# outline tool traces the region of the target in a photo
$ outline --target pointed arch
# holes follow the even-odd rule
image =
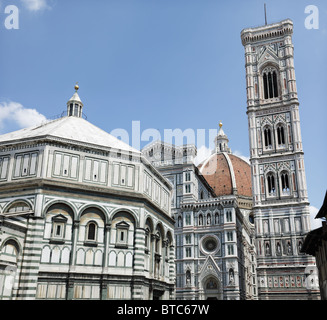
[[[286,143],[286,136],[287,132],[286,125],[281,122],[279,122],[276,126],[277,144],[280,147],[285,145]]]

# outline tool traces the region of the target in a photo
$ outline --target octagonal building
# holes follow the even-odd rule
[[[83,115],[83,104],[77,92],[77,85],[74,95],[68,102],[66,115],[40,125],[0,136],[0,299],[96,299],[174,299],[174,221],[170,212],[171,186],[140,152],[88,122]]]

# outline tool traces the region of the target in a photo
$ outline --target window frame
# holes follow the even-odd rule
[[[51,236],[50,241],[52,242],[59,243],[57,242],[64,243],[66,234],[66,230],[67,220],[68,220],[64,215],[60,214],[57,215],[53,217],[52,216],[51,223],[52,227],[51,232]],[[57,232],[59,226],[61,229],[60,233],[58,236]]]
[[[97,235],[98,227],[96,222],[94,221],[89,221],[86,226],[86,235],[85,240],[91,242],[97,242]],[[92,239],[89,238],[90,232],[90,226],[93,225],[94,225],[94,238]]]
[[[226,222],[233,222],[233,217],[232,212],[233,211],[229,210],[227,211],[226,212]]]
[[[279,80],[280,76],[278,75],[279,71],[276,67],[272,66],[266,66],[268,67],[264,68],[261,74],[261,77],[263,85],[263,94],[262,98],[265,100],[275,99],[280,97],[281,92],[279,84]]]
[[[128,247],[129,233],[129,231],[130,225],[124,221],[120,222],[121,223],[116,224],[116,240],[115,247],[126,248]],[[125,239],[121,240],[121,236],[122,232],[124,236],[124,238]]]
[[[291,187],[291,175],[288,171],[284,170],[280,173],[280,185],[281,195],[284,196],[290,196],[292,192]]]
[[[263,144],[264,150],[272,150],[274,145],[273,140],[273,136],[272,131],[273,133],[272,127],[269,125],[265,125],[263,128]]]
[[[277,184],[276,175],[272,172],[271,171],[266,174],[266,184],[267,196],[271,198],[277,196]],[[274,192],[273,190],[274,188]]]

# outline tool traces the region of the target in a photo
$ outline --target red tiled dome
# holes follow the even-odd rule
[[[227,153],[217,153],[212,155],[198,167],[201,173],[215,192],[216,196],[230,195],[236,193],[243,196],[252,197],[251,167],[246,161],[234,155]]]

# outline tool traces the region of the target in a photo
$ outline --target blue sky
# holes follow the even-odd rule
[[[120,127],[132,134],[132,121],[140,121],[141,131],[153,127],[163,134],[164,129],[206,129],[216,129],[220,120],[224,122],[224,131],[229,136],[231,150],[246,157],[249,153],[246,106],[244,51],[240,38],[241,29],[264,24],[264,3],[267,3],[268,24],[289,18],[294,22],[295,65],[300,105],[301,123],[309,198],[313,207],[320,208],[326,191],[326,105],[324,94],[327,88],[327,21],[327,4],[325,0],[250,0],[244,1],[189,0],[1,0],[0,5],[0,40],[2,49],[0,53],[0,133],[6,133],[59,114],[66,109],[66,102],[73,95],[75,82],[79,82],[80,87],[79,94],[84,104],[84,111],[89,121],[108,132]],[[4,12],[7,5],[15,5],[19,10],[19,30],[7,30],[3,24],[7,16]],[[304,22],[307,16],[304,9],[309,5],[315,5],[319,10],[319,29],[306,30]],[[209,147],[208,136],[205,147]],[[142,147],[148,142],[142,142]]]

